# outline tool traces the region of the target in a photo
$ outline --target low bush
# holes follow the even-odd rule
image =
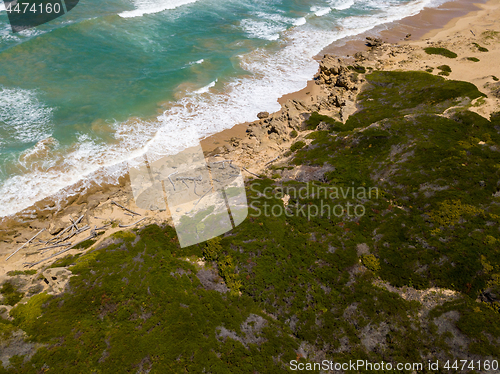
[[[449,58],[456,58],[458,55],[455,53],[445,48],[429,47],[428,47],[424,49],[425,52],[430,55],[440,55]]]

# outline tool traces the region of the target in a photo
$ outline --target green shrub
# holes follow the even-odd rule
[[[298,136],[298,132],[296,130],[292,130],[290,133],[290,137],[292,138],[296,138]]]
[[[492,76],[492,79],[495,81],[499,81],[500,79],[498,77],[494,76]]]
[[[127,242],[135,240],[136,236],[135,234],[129,231],[118,231],[112,235],[113,237],[118,239],[122,239],[126,242]]]
[[[26,304],[22,304],[17,306],[10,311],[10,315],[14,318],[14,324],[24,330],[32,328],[36,325],[36,321],[38,317],[42,314],[42,306],[46,301],[52,297],[45,293],[34,295],[34,296],[30,298]]]
[[[432,73],[434,69],[435,68],[429,67],[431,68],[427,68],[425,71],[429,73]]]
[[[454,225],[463,217],[468,217],[478,215],[484,213],[484,210],[473,206],[468,204],[464,204],[459,200],[455,201],[445,201],[438,204],[438,208],[431,212],[430,215],[431,220],[439,227],[446,227]]]
[[[358,65],[354,65],[356,66],[348,66],[349,69],[357,73],[361,74],[365,74],[366,72],[366,68],[362,66]]]
[[[0,341],[5,340],[3,341],[7,340],[16,329],[12,324],[11,322],[2,318],[0,318]]]
[[[96,243],[96,240],[89,239],[81,243],[74,247],[76,249],[87,249],[91,247],[92,245]]]
[[[500,32],[492,30],[487,30],[483,32],[482,31],[481,37],[485,39],[494,39],[499,37],[500,36]]]
[[[430,55],[440,55],[449,58],[456,58],[458,55],[455,53],[445,48],[429,47],[428,47],[424,49],[425,52]]]
[[[446,72],[451,73],[452,71],[450,67],[451,66],[446,65],[443,65],[436,67],[443,72]]]
[[[219,270],[219,274],[224,280],[227,286],[231,291],[231,295],[238,295],[240,291],[242,284],[240,280],[238,275],[235,271],[235,266],[233,258],[230,256],[224,256],[217,261],[217,265]]]
[[[371,254],[367,254],[369,255],[362,255],[361,257],[361,261],[364,266],[370,270],[376,273],[376,272],[380,271],[380,262],[378,258]]]
[[[37,270],[31,269],[33,270],[28,270],[22,271],[18,270],[12,271],[7,272],[8,277],[9,276],[24,275],[33,275],[37,273]]]
[[[474,42],[473,45],[481,52],[487,52],[490,51],[486,48],[481,46],[477,43]]]
[[[306,128],[310,130],[312,130],[316,129],[318,125],[322,122],[324,122],[330,125],[330,130],[334,131],[338,131],[341,130],[342,124],[343,123],[339,122],[332,118],[324,115],[321,115],[317,112],[313,112],[310,116],[306,122]]]
[[[0,289],[0,292],[3,296],[3,304],[6,305],[14,306],[16,304],[23,298],[24,294],[17,291],[11,283],[7,282],[5,283],[4,283]]]
[[[467,57],[467,60],[474,62],[479,62],[480,60],[478,58],[474,57]]]
[[[206,242],[205,247],[203,251],[203,255],[206,261],[216,261],[219,257],[222,251],[221,239],[220,237],[216,237],[212,239],[211,239]]]
[[[291,145],[290,149],[293,153],[294,152],[298,150],[303,148],[306,144],[304,141],[297,141],[297,142]]]

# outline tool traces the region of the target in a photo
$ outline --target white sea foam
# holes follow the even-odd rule
[[[355,6],[355,0],[331,0],[329,2],[332,8],[336,10],[345,10],[351,8],[354,4]]]
[[[3,2],[1,3],[0,4],[0,12],[5,11],[6,10],[5,5]]]
[[[305,17],[302,17],[297,19],[293,22],[295,26],[299,26],[303,25],[307,23],[307,21]]]
[[[198,0],[135,0],[133,5],[137,8],[131,11],[127,11],[117,14],[123,18],[127,18],[140,17],[146,14],[151,14],[158,13],[163,11],[177,8],[181,6],[196,2]]]
[[[330,13],[332,9],[331,7],[321,7],[313,6],[312,8],[311,6],[311,10],[316,16],[320,17]]]
[[[38,100],[36,92],[17,88],[7,88],[0,86],[0,133],[7,134],[7,138],[18,142],[25,143],[36,142],[42,139],[49,137],[52,129],[50,123],[52,113],[52,109],[46,106]]]
[[[280,35],[279,33],[287,29],[281,24],[277,24],[271,21],[267,20],[245,19],[240,22],[240,26],[244,29],[248,36],[252,38],[257,38],[271,40],[275,40],[279,39]]]
[[[287,17],[280,14],[256,12],[252,14],[254,18],[243,19],[240,23],[240,27],[244,29],[248,36],[252,38],[259,38],[273,41],[280,38],[280,34],[287,30],[289,26],[293,25],[296,26],[301,26],[307,23],[306,17],[294,18]]]
[[[217,81],[217,80],[212,82],[206,86],[203,87],[195,91],[195,93],[201,94],[202,93],[206,93],[210,91],[210,88],[214,87],[216,85]]]
[[[284,47],[276,53],[261,49],[241,57],[242,67],[251,73],[250,77],[239,78],[228,83],[221,93],[187,95],[158,117],[157,121],[132,121],[114,124],[116,144],[100,144],[88,136],[80,138],[80,143],[62,157],[55,166],[43,171],[37,169],[28,174],[15,176],[0,185],[0,216],[13,214],[58,191],[79,182],[84,184],[97,183],[112,183],[127,171],[127,161],[147,153],[149,157],[172,154],[197,144],[200,138],[231,127],[235,124],[255,120],[258,112],[263,111],[273,112],[281,108],[276,99],[283,95],[304,88],[308,80],[317,72],[318,64],[312,58],[326,46],[343,37],[353,36],[379,25],[417,13],[425,7],[434,4],[429,0],[420,0],[402,5],[388,4],[384,6],[370,0],[359,1],[368,6],[378,5],[377,11],[370,16],[349,17],[340,21],[336,30],[317,30],[308,24],[283,32]],[[19,186],[23,186],[23,199],[19,198]],[[64,194],[71,194],[71,190],[65,189]]]

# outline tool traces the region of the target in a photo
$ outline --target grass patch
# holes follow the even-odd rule
[[[450,67],[451,66],[445,65],[440,65],[442,66],[438,66],[437,68],[442,71],[445,72],[451,73],[452,71]]]
[[[91,246],[97,242],[97,240],[90,239],[81,243],[74,247],[76,249],[87,249],[91,247]]]
[[[22,271],[18,270],[12,271],[7,272],[8,277],[9,276],[24,275],[33,275],[37,273],[37,270],[31,269],[33,270],[28,270]]]
[[[437,67],[437,68],[441,71],[437,74],[445,76],[449,76],[452,71],[450,67],[447,65],[442,65]]]
[[[490,51],[486,48],[481,46],[477,43],[474,42],[473,44],[477,49],[478,51],[483,52],[488,52]]]
[[[331,131],[340,131],[342,128],[342,123],[330,117],[323,115],[318,114],[317,112],[313,112],[307,120],[306,123],[306,128],[309,130],[315,130],[321,122],[328,124]]]
[[[357,66],[348,66],[349,69],[357,73],[361,74],[365,74],[366,72],[366,68],[360,65],[355,65]]]
[[[478,58],[474,57],[467,57],[467,60],[474,62],[479,62],[480,60]]]
[[[291,145],[290,149],[293,153],[294,152],[303,148],[306,144],[304,141],[298,141]]]
[[[424,49],[425,52],[430,55],[440,55],[449,58],[456,58],[458,55],[455,53],[445,48],[429,47],[428,47]]]
[[[481,35],[482,38],[486,40],[491,39],[498,39],[500,36],[500,32],[492,30],[486,30],[488,31],[484,31]]]
[[[23,298],[24,294],[17,291],[14,287],[10,282],[5,282],[0,289],[0,293],[3,297],[3,301],[1,302],[5,305],[15,306],[13,305],[15,305]]]

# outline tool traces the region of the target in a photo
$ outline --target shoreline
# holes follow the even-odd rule
[[[492,0],[476,5],[461,1],[446,3],[437,8],[427,8],[417,15],[386,25],[381,29],[361,34],[354,38],[333,43],[322,52],[353,58],[354,51],[373,54],[368,61],[375,67],[391,70],[400,68],[409,69],[420,69],[429,61],[436,61],[436,66],[443,61],[452,65],[451,79],[468,80],[466,72],[473,66],[474,62],[454,61],[447,61],[445,57],[423,55],[423,60],[415,56],[422,55],[422,47],[432,42],[440,46],[441,38],[451,42],[452,34],[459,32],[465,34],[469,32],[466,27],[471,20],[488,11],[498,11],[498,1]],[[153,223],[163,224],[169,221],[168,211],[158,213],[145,211],[137,208],[131,194],[130,182],[127,177],[120,177],[120,185],[91,187],[84,195],[68,196],[59,208],[48,198],[13,216],[2,219],[2,227],[0,231],[0,256],[4,257],[0,265],[0,283],[4,280],[9,270],[23,270],[23,263],[38,256],[32,249],[28,253],[25,248],[6,263],[5,258],[39,231],[46,228],[46,233],[60,231],[70,223],[70,219],[78,217],[84,212],[86,213],[85,224],[94,227],[107,220],[113,220],[126,225],[138,220],[126,215],[125,211],[112,205],[111,201],[116,201],[141,214],[147,219],[140,226]],[[236,159],[240,165],[246,167],[255,173],[263,172],[265,163],[283,154],[293,142],[298,139],[281,136],[272,137],[265,133],[265,126],[271,126],[273,121],[283,125],[283,113],[292,115],[297,123],[288,123],[288,128],[283,129],[283,133],[301,124],[300,112],[308,105],[315,105],[321,109],[321,101],[325,93],[322,86],[312,79],[303,90],[286,95],[279,99],[282,109],[266,118],[251,123],[237,124],[233,127],[207,137],[201,141],[203,150],[207,156],[213,157],[222,151],[225,155]],[[376,49],[369,49],[362,38],[367,36],[379,37],[390,42],[394,37],[393,45],[385,44]],[[356,109],[354,103],[356,93],[351,93],[346,98],[347,105],[340,107],[339,116],[345,108],[344,117]],[[419,40],[401,40],[401,35],[411,28],[424,33]],[[495,55],[481,55],[482,65],[488,63],[495,68]],[[483,86],[487,83],[484,78],[468,77],[475,84]],[[107,230],[103,236],[107,237],[122,228],[116,227]],[[326,107],[324,113],[335,115],[336,108]],[[439,28],[434,27],[435,22],[443,22]],[[445,8],[450,4],[456,4],[450,10]],[[422,22],[422,27],[417,27],[418,22]],[[77,250],[68,253],[81,253]],[[414,31],[411,39],[418,33]],[[100,245],[101,238],[95,245]],[[42,267],[51,263],[45,262]],[[89,235],[84,233],[81,238]],[[484,74],[490,72],[485,69]]]
[[[349,60],[353,60],[353,55],[358,52],[366,48],[366,37],[380,38],[388,43],[395,44],[405,44],[418,41],[422,41],[433,36],[440,31],[448,29],[461,18],[481,10],[480,5],[488,3],[488,0],[479,0],[472,3],[466,0],[452,0],[446,2],[435,8],[426,8],[416,15],[407,17],[400,20],[379,26],[371,30],[352,37],[343,38],[331,44],[322,50],[315,58],[318,62],[325,54],[333,54],[339,57]],[[305,88],[299,91],[285,95],[278,100],[281,105],[288,100],[295,99],[303,100],[307,97],[306,92],[310,92],[314,87],[314,80],[310,79]],[[411,34],[411,38],[405,39],[407,34]]]

